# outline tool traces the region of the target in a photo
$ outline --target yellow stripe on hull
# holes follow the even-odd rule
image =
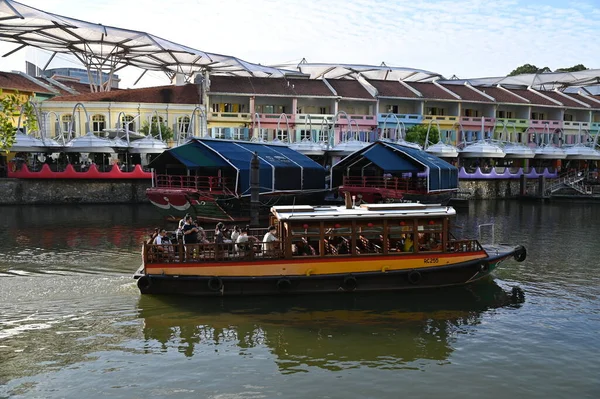
[[[146,274],[153,275],[202,276],[255,277],[278,276],[299,276],[393,271],[447,266],[488,257],[485,252],[466,254],[433,254],[426,256],[384,256],[353,258],[348,257],[297,259],[287,260],[265,261],[256,260],[252,262],[244,263],[237,262],[229,263],[190,263],[146,264]]]

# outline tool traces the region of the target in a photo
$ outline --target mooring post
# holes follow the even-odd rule
[[[542,198],[546,195],[545,194],[546,179],[544,175],[540,175],[538,179],[538,194],[540,198]]]
[[[260,206],[259,195],[260,190],[259,179],[260,163],[257,152],[255,152],[252,158],[251,163],[250,179],[251,201],[251,217],[250,224],[254,227],[259,226],[259,210]]]
[[[520,179],[519,184],[519,193],[521,196],[525,196],[527,193],[526,177],[525,174],[522,174],[519,179]]]

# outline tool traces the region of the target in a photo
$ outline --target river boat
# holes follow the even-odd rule
[[[450,232],[450,220],[456,213],[452,207],[411,203],[367,204],[356,206],[347,200],[345,206],[275,206],[271,208],[270,222],[276,229],[277,241],[263,242],[261,235],[267,230],[255,229],[250,232],[255,237],[244,243],[143,245],[143,263],[134,276],[142,294],[175,294],[220,296],[239,295],[299,294],[365,291],[387,291],[468,284],[488,276],[502,262],[510,258],[523,262],[527,250],[522,246],[492,244],[482,245],[477,239],[457,239]]]

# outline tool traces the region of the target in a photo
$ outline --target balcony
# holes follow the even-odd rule
[[[324,123],[330,125],[333,121],[333,114],[295,114],[294,117],[296,124],[300,126],[304,125],[308,126],[308,125],[312,124],[313,128],[317,128]]]
[[[377,120],[379,124],[383,124],[386,120],[386,124],[392,126],[396,123],[396,117],[400,121],[406,125],[411,125],[422,124],[423,116],[419,114],[400,114],[386,113],[382,113],[378,115]]]
[[[563,121],[563,128],[566,130],[574,130],[578,131],[581,129],[589,130],[591,125],[589,122],[573,121]]]
[[[496,125],[498,126],[502,126],[506,124],[508,126],[512,127],[525,129],[529,127],[530,126],[529,121],[528,119],[518,118],[496,118]]]
[[[423,118],[423,123],[429,123],[429,121],[435,121],[441,124],[445,124],[452,125],[460,120],[458,116],[452,116],[430,115],[425,115],[421,118]]]
[[[359,126],[377,126],[377,117],[372,115],[350,115],[351,120],[355,120]]]
[[[563,121],[557,120],[545,120],[531,119],[529,122],[529,126],[535,128],[540,131],[546,127],[546,126],[552,131],[556,129],[561,129],[563,126]]]
[[[600,130],[600,122],[592,122],[590,125],[590,130],[593,131],[599,132]]]
[[[470,127],[472,126],[481,127],[482,117],[472,117],[462,116],[464,117],[460,117],[460,121],[461,125],[465,127],[469,126]],[[484,117],[484,126],[489,127],[494,127],[496,122],[495,118],[488,117]]]
[[[246,123],[251,122],[252,115],[249,113],[220,112],[219,112],[208,112],[208,122],[237,122]]]

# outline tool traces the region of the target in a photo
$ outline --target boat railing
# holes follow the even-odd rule
[[[208,243],[186,244],[181,243],[171,244],[144,244],[143,248],[144,260],[144,264],[161,263],[181,263],[190,262],[199,263],[221,261],[251,261],[257,259],[282,259],[284,254],[280,240],[267,243],[252,240],[244,243]]]
[[[418,191],[426,188],[426,178],[411,178],[368,176],[345,176],[343,179],[343,186],[348,187],[356,187],[376,189],[383,189],[399,191]]]
[[[447,246],[448,252],[465,252],[463,253],[482,251],[483,249],[481,245],[478,240],[472,239],[463,239],[461,240],[449,240]]]
[[[215,176],[197,176],[175,175],[166,175],[156,174],[156,187],[161,188],[184,188],[195,189],[201,191],[217,191],[219,192],[230,191],[230,188],[228,187],[229,181],[227,178]]]

